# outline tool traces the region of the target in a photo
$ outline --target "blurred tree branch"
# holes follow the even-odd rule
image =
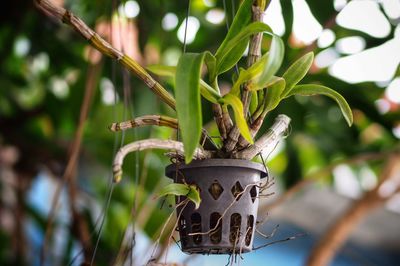
[[[81,215],[75,206],[77,194],[77,186],[75,177],[77,168],[77,164],[81,147],[85,123],[87,119],[93,97],[97,83],[102,67],[102,60],[99,64],[93,65],[89,65],[87,74],[87,78],[85,88],[85,92],[80,111],[80,115],[78,124],[73,141],[70,148],[69,157],[66,168],[55,192],[48,218],[47,223],[44,241],[41,251],[40,258],[41,265],[44,265],[48,242],[49,242],[60,196],[61,191],[66,183],[68,186],[68,192],[70,199],[70,205],[72,217],[72,225],[74,230],[84,249],[84,257],[85,261],[90,261],[91,250],[90,236],[85,219]]]
[[[361,220],[372,211],[381,206],[392,196],[399,190],[399,186],[393,189],[392,193],[386,194],[382,192],[382,188],[390,179],[400,179],[400,154],[392,154],[389,158],[382,171],[379,182],[375,188],[367,192],[359,199],[336,221],[333,224],[319,241],[312,251],[307,263],[310,266],[315,266],[328,265],[338,250],[347,239],[349,235]]]

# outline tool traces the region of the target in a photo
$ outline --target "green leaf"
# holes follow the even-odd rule
[[[181,184],[177,183],[173,183],[166,186],[159,191],[158,196],[158,197],[169,196],[167,195],[181,196],[185,196],[189,199],[195,204],[195,207],[197,210],[201,202],[200,194],[198,189],[197,189],[196,185]]]
[[[176,68],[175,66],[157,65],[149,65],[151,66],[147,66],[146,69],[155,74],[159,76],[166,77],[174,77],[176,72]]]
[[[199,84],[201,68],[205,54],[185,53],[180,58],[176,69],[175,84],[175,88],[176,108],[182,140],[184,145],[185,159],[186,163],[189,163],[200,140],[202,127],[202,115],[201,111],[200,88]]]
[[[262,32],[274,36],[271,32],[271,30],[269,26],[261,22],[253,22],[242,29],[237,35],[230,39],[222,46],[218,50],[215,55],[216,61],[216,71],[217,75],[218,75],[232,68],[239,60],[241,58],[246,47],[250,36],[257,33]],[[238,51],[238,49],[244,47],[242,50]]]
[[[195,205],[195,209],[198,209],[200,205],[201,201],[200,194],[198,189],[196,185],[190,185],[190,190],[187,196]]]
[[[284,44],[280,37],[274,34],[268,33],[272,36],[271,45],[267,62],[263,70],[256,83],[257,88],[259,89],[264,88],[266,84],[276,73],[279,69],[282,63],[284,55]]]
[[[246,70],[242,69],[237,80],[234,84],[232,88],[232,93],[236,95],[240,92],[240,85],[248,81],[250,81],[249,85],[247,89],[253,91],[259,90],[265,88],[267,84],[273,76],[279,69],[282,63],[284,55],[284,45],[280,37],[273,34],[269,33],[272,37],[270,51],[262,56],[258,61]]]
[[[235,95],[238,95],[240,91],[240,85],[252,79],[254,79],[258,78],[261,74],[266,63],[268,59],[268,53],[266,53],[258,60],[251,66],[247,69],[245,69],[241,68],[239,72],[239,76],[235,82],[232,88],[231,93]]]
[[[206,51],[204,60],[208,70],[209,78],[210,81],[214,81],[216,77],[216,59],[210,52]]]
[[[219,103],[219,100],[221,97],[219,93],[211,87],[211,86],[201,79],[200,80],[200,91],[202,96],[209,101],[216,104]]]
[[[222,43],[218,49],[215,55],[220,55],[222,51],[224,51],[229,42],[236,36],[249,24],[251,20],[253,0],[244,0],[237,12],[226,36]],[[239,56],[238,61],[247,47],[247,42],[240,42],[236,46],[232,48],[232,54],[239,55]],[[235,63],[229,67],[224,71],[220,72],[220,73],[224,72],[232,67]],[[220,74],[219,73],[217,68],[216,75]]]
[[[297,83],[303,79],[303,78],[307,73],[311,66],[313,62],[314,56],[313,52],[309,52],[294,62],[287,70],[283,75],[284,80],[285,79],[286,83],[286,87],[282,95],[283,97],[287,95],[290,91]]]
[[[221,98],[220,102],[224,104],[227,104],[231,106],[234,112],[235,120],[236,124],[238,127],[241,134],[249,143],[253,144],[253,140],[246,121],[244,117],[243,105],[240,99],[236,96],[232,94],[228,94]]]
[[[353,122],[353,117],[352,112],[347,102],[342,95],[341,95],[335,91],[325,86],[314,84],[307,84],[303,85],[298,85],[294,87],[286,97],[288,97],[294,95],[309,96],[321,94],[329,97],[336,101],[340,108],[343,115],[347,122],[349,126],[351,126]]]
[[[285,88],[285,80],[282,78],[275,77],[274,82],[270,84],[272,85],[267,86],[266,104],[264,109],[265,111],[263,112],[268,112],[276,108],[277,104],[278,105],[282,98],[281,97],[282,92]]]
[[[219,93],[202,79],[200,79],[200,92],[203,97],[209,101],[213,103],[218,103],[218,101],[221,97]],[[147,70],[157,75],[167,77],[175,77],[176,70],[175,66],[156,65],[152,65],[147,67]],[[212,64],[208,63],[210,64],[207,66],[212,68]],[[205,59],[205,61],[207,57],[207,53]]]

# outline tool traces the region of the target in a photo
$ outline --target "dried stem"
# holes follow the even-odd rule
[[[151,139],[142,140],[133,142],[122,147],[117,153],[114,159],[113,170],[114,182],[119,182],[122,177],[122,167],[123,161],[126,155],[130,153],[135,151],[139,151],[149,149],[159,149],[174,150],[178,156],[183,156],[184,152],[183,143],[176,141],[169,140]],[[197,159],[201,160],[204,159],[211,158],[212,153],[210,151],[206,151],[198,147],[195,151],[193,159]]]
[[[121,122],[113,123],[109,126],[109,129],[114,132],[121,131],[128,129],[145,126],[155,125],[156,126],[163,126],[168,127],[174,129],[178,129],[178,120],[167,116],[157,115],[143,115],[145,116],[138,117],[134,119]],[[202,129],[200,143],[205,144],[201,146],[206,145],[206,149],[216,149],[216,145],[212,141],[205,129]]]
[[[110,131],[118,131],[139,127],[151,125],[162,126],[171,127],[169,128],[177,129],[178,127],[178,123],[177,119],[165,116],[157,115],[143,115],[145,116],[138,117],[132,120],[121,122],[114,123],[109,126]]]
[[[35,4],[42,12],[48,16],[53,17],[69,25],[77,32],[89,42],[92,46],[103,54],[116,60],[122,64],[123,66],[140,79],[162,100],[172,108],[175,109],[175,101],[173,97],[141,66],[137,62],[114,47],[97,34],[95,31],[90,28],[78,17],[68,10],[57,6],[48,0],[35,0]]]
[[[241,151],[237,152],[232,155],[233,158],[250,160],[251,159],[261,152],[266,153],[270,153],[275,147],[281,138],[287,132],[290,122],[290,118],[285,115],[280,114],[276,119],[272,127],[251,146]]]

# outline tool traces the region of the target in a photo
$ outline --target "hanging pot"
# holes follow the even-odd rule
[[[209,159],[200,161],[194,161],[187,165],[182,163],[168,165],[164,173],[176,183],[196,184],[200,191],[201,203],[199,208],[195,209],[194,203],[190,202],[177,208],[178,220],[178,226],[182,251],[191,254],[221,254],[244,253],[252,250],[254,232],[257,218],[258,199],[260,179],[268,175],[263,165],[246,160],[228,159]],[[175,199],[177,204],[184,201],[186,197],[182,196]]]

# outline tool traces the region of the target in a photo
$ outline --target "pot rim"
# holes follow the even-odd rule
[[[183,169],[213,167],[229,167],[244,168],[256,170],[261,173],[261,178],[268,177],[268,170],[262,164],[254,162],[248,160],[238,159],[231,159],[211,158],[213,159],[197,160],[193,160],[190,164],[186,164],[183,162],[179,163],[179,169]],[[175,173],[176,169],[176,164],[174,163],[169,165],[165,169],[165,173],[167,177],[172,178],[170,174]]]

